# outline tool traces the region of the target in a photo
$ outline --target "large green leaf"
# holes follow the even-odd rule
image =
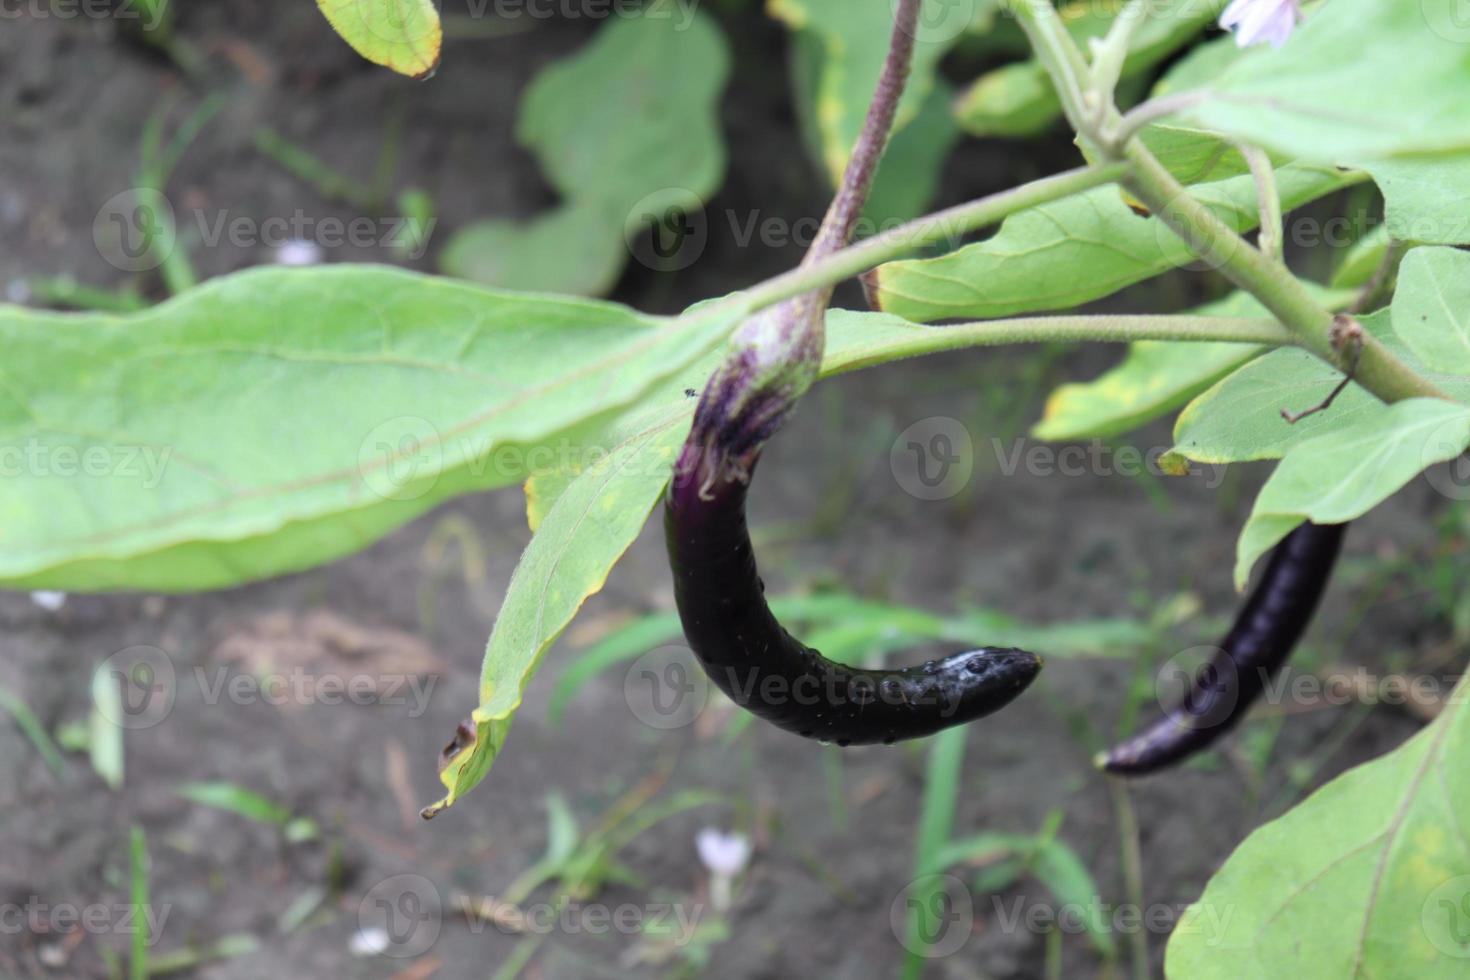
[[[895,4],[888,0],[768,0],[767,11],[794,30],[811,32],[820,37],[825,53],[815,87],[816,110],[813,114],[819,135],[824,168],[834,186],[840,179],[860,130],[886,57],[893,26]],[[924,0],[916,38],[911,74],[895,120],[895,129],[900,129],[914,118],[930,92],[939,58],[976,22],[987,23],[995,14],[993,0],[959,3],[948,0]]]
[[[1455,155],[1363,160],[1360,165],[1371,174],[1384,196],[1386,234],[1402,242],[1432,244],[1470,244],[1470,154],[1460,153]],[[1157,98],[1199,88],[1210,88],[1228,67],[1246,55],[1229,36],[1200,45],[1170,69],[1155,87],[1153,94]],[[1190,179],[1172,159],[1183,152],[1206,158],[1213,151],[1229,155],[1244,173],[1244,163],[1228,141],[1203,139],[1204,131],[1175,125],[1154,124],[1143,131],[1144,142],[1181,179],[1190,184],[1202,178]],[[1172,130],[1176,135],[1162,142],[1157,135],[1160,130]]]
[[[1470,154],[1461,153],[1451,156],[1371,161],[1364,164],[1385,197],[1385,224],[1389,235],[1398,241],[1429,244],[1457,245],[1470,244]]]
[[[1470,809],[1470,714],[1465,708],[1468,681],[1462,681],[1436,720],[1396,750],[1339,776],[1285,815],[1255,830],[1233,853],[1181,919],[1167,947],[1166,975],[1194,980],[1266,980],[1286,976],[1308,978],[1448,980],[1466,976],[1470,955],[1470,845],[1464,816]]]
[[[1235,572],[1236,586],[1243,589],[1255,560],[1281,540],[1295,526],[1305,520],[1323,524],[1343,523],[1360,517],[1404,486],[1409,480],[1433,464],[1455,458],[1470,445],[1470,406],[1437,399],[1415,398],[1388,405],[1377,404],[1350,423],[1295,445],[1288,451],[1259,494],[1240,539]]]
[[[1053,441],[1111,437],[1133,430],[1165,414],[1268,349],[1258,345],[1233,343],[1188,343],[1144,341],[1131,344],[1122,362],[1092,381],[1062,385],[1049,395],[1042,418],[1031,431],[1035,438]]]
[[[544,69],[528,87],[521,104],[517,137],[536,155],[546,175],[564,199],[559,206],[525,221],[493,219],[471,224],[454,235],[439,258],[444,272],[491,285],[597,296],[610,290],[626,266],[632,241],[650,221],[677,220],[683,229],[724,179],[725,154],[719,126],[719,99],[729,72],[730,55],[721,31],[710,18],[676,0],[659,0],[636,17],[612,17],[585,49]]]
[[[1392,303],[1392,322],[1395,333],[1427,365],[1436,370],[1470,376],[1470,253],[1446,247],[1425,247],[1414,250],[1404,260],[1398,273],[1398,287]]]
[[[517,138],[536,155],[548,179],[566,200],[598,205],[621,217],[630,232],[643,227],[643,212],[659,210],[658,194],[676,205],[711,194],[722,182],[726,163],[717,107],[729,72],[730,56],[722,34],[710,18],[675,0],[659,0],[640,16],[610,18],[587,48],[539,73],[522,100]]]
[[[442,30],[437,7],[432,0],[317,0],[317,5],[337,33],[363,58],[408,76],[419,78],[430,74],[438,65],[442,40]]]
[[[1136,215],[1115,187],[1100,188],[1008,217],[993,237],[937,258],[892,262],[876,270],[876,302],[885,311],[920,322],[952,318],[992,318],[1027,312],[1068,308],[1093,300],[1191,261],[1189,250],[1158,218]],[[1253,180],[1247,175],[1193,188],[1200,199],[1238,231],[1254,228],[1259,219]],[[1332,168],[1286,166],[1276,174],[1284,208],[1294,208],[1339,188],[1354,179]]]
[[[1470,149],[1470,101],[1463,97],[1470,75],[1470,30],[1465,25],[1458,0],[1336,0],[1320,5],[1281,49],[1254,48],[1209,83],[1210,97],[1188,114],[1207,128],[1300,158],[1327,163],[1350,163],[1408,155]]]
[[[632,401],[715,346],[741,312],[732,304],[678,321],[646,316],[613,304],[496,291],[380,267],[340,265],[310,269],[259,269],[217,279],[155,308],[126,316],[48,314],[15,307],[0,308],[0,342],[7,353],[0,375],[0,535],[0,580],[10,587],[195,591],[301,569],[353,552],[449,496],[524,479],[528,447]]]
[[[585,296],[603,295],[615,285],[627,261],[628,252],[624,239],[624,218],[598,205],[572,205],[558,207],[525,221],[495,219],[472,223],[452,236],[439,256],[440,269],[446,274],[490,285]]]
[[[1375,397],[1356,385],[1348,385],[1327,411],[1312,414],[1291,425],[1281,415],[1282,408],[1297,412],[1321,402],[1342,379],[1342,374],[1318,357],[1301,350],[1283,348],[1269,353],[1244,366],[1197,397],[1180,414],[1175,424],[1173,454],[1195,462],[1217,464],[1277,458],[1302,441],[1355,424],[1381,405]],[[1420,374],[1428,377],[1442,390],[1461,401],[1470,401],[1470,379],[1433,372],[1424,367],[1393,333],[1386,310],[1360,319],[1363,326]]]

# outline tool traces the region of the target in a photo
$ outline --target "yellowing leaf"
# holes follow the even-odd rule
[[[318,6],[336,32],[364,59],[410,77],[422,78],[432,73],[439,63],[442,40],[442,29],[438,12],[433,0],[317,0]]]

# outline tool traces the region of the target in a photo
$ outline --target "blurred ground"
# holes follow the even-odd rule
[[[260,940],[255,952],[185,970],[193,977],[486,977],[505,964],[520,938],[449,909],[452,894],[498,895],[544,851],[546,794],[560,792],[586,828],[632,791],[719,790],[738,804],[681,813],[633,840],[619,857],[639,880],[609,885],[589,900],[611,907],[709,903],[693,834],[707,823],[753,830],[757,850],[708,965],[630,960],[663,948],[634,936],[553,929],[525,977],[667,976],[682,967],[712,978],[864,978],[896,975],[903,952],[890,927],[890,908],[909,881],[924,754],[910,747],[847,750],[834,810],[830,750],[756,724],[729,745],[708,723],[661,733],[640,723],[625,702],[622,668],[604,673],[583,692],[560,727],[546,722],[546,697],[572,651],[632,615],[672,605],[660,534],[651,527],[547,661],[490,780],[451,811],[425,824],[415,810],[439,795],[433,760],[473,703],[482,645],[527,531],[521,495],[510,490],[454,502],[340,564],[273,582],[197,597],[75,596],[54,613],[15,593],[0,595],[0,686],[27,702],[49,731],[87,718],[92,666],[139,643],[165,649],[178,675],[176,702],[165,720],[127,733],[126,784],[110,791],[75,752],[58,778],[10,721],[0,721],[0,901],[6,908],[127,902],[129,825],[142,825],[150,845],[152,904],[169,910],[155,957],[244,932]],[[767,455],[753,504],[772,593],[824,583],[943,612],[974,603],[1042,622],[1147,613],[1165,598],[1193,589],[1215,617],[1228,613],[1234,535],[1263,471],[1234,471],[1226,480],[1002,475],[992,436],[1010,453],[1056,380],[1097,373],[1110,351],[964,353],[824,384]],[[403,112],[400,175],[429,189],[440,206],[440,235],[479,216],[533,214],[551,199],[531,160],[510,141],[518,90],[538,67],[580,45],[596,23],[552,20],[512,39],[450,43],[441,72],[428,84],[405,83],[361,62],[333,38],[310,3],[189,4],[179,26],[219,69],[228,104],[184,158],[172,189],[190,207],[249,215],[354,215],[321,199],[252,149],[251,132],[266,122],[343,170],[365,178],[377,157],[385,114]],[[0,25],[0,285],[64,274],[97,286],[121,281],[93,247],[91,223],[105,200],[130,186],[142,125],[161,100],[198,101],[164,58],[119,38],[112,22],[27,16]],[[970,734],[955,833],[1034,831],[1053,806],[1066,810],[1061,835],[1093,871],[1103,902],[1125,902],[1119,832],[1107,784],[1089,770],[1088,754],[1113,731],[1133,664],[1053,659],[1032,694]],[[1135,785],[1146,905],[1175,908],[1197,896],[1209,874],[1251,827],[1341,770],[1398,744],[1417,722],[1388,708],[1363,717],[1343,708],[1287,717],[1259,775],[1239,752]],[[802,216],[820,213],[823,194],[793,135],[779,28],[753,13],[725,17],[739,64],[724,110],[731,174],[714,208]],[[1370,558],[1421,547],[1439,498],[1419,483],[1353,531],[1347,566],[1308,642],[1318,661],[1373,664],[1434,641],[1415,594],[1362,595]],[[975,438],[980,462],[970,488],[950,501],[926,503],[904,493],[889,470],[889,448],[899,431],[930,416],[955,417]],[[422,875],[446,905],[437,939],[415,960],[352,955],[361,908],[398,874]],[[701,262],[675,279],[632,269],[617,298],[664,311],[756,281],[792,262],[793,254],[740,248],[717,233]],[[403,674],[423,686],[398,690],[400,704],[208,703],[215,679],[296,669],[315,676]],[[103,949],[125,954],[127,937],[111,927],[42,935],[0,917],[0,976],[106,977]],[[977,899],[973,936],[960,952],[931,963],[932,977],[1034,977],[1042,974],[1046,937],[1004,922],[988,896]],[[212,779],[244,785],[320,826],[318,839],[290,844],[279,828],[180,800],[176,785]],[[968,146],[950,165],[943,197],[956,201],[1006,185],[1019,168],[1015,146]],[[203,276],[272,260],[268,248],[196,248]],[[1062,938],[1063,976],[1094,976],[1099,965],[1084,935]],[[483,549],[483,581],[469,575],[443,536],[467,525]],[[1023,879],[997,896],[1006,908],[1050,905],[1046,891]],[[1183,279],[1136,295],[1159,306],[1182,302]],[[388,261],[382,250],[336,249],[328,261]],[[1167,445],[1167,426],[1154,426],[1129,441],[1143,448]],[[299,925],[287,911],[316,889],[323,900]],[[1178,649],[1200,641],[1196,623],[1182,630]],[[1166,936],[1148,935],[1157,970]]]

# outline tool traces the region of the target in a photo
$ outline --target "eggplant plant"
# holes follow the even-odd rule
[[[590,298],[480,285],[368,265],[246,271],[188,288],[156,307],[124,314],[59,314],[0,307],[7,359],[0,417],[17,446],[167,447],[181,464],[137,480],[115,465],[57,486],[24,469],[0,485],[0,584],[29,590],[198,592],[296,571],[351,554],[454,496],[523,482],[533,534],[506,592],[483,659],[478,706],[438,762],[445,795],[422,812],[433,818],[487,778],[543,657],[661,504],[682,629],[709,677],[740,706],[790,732],[848,745],[919,737],[1002,710],[1037,679],[1045,653],[989,646],[911,667],[863,671],[825,658],[787,633],[765,602],[744,509],[761,451],[821,378],[966,348],[1055,342],[1129,344],[1128,356],[1104,377],[1058,390],[1035,431],[1053,441],[1116,436],[1179,409],[1166,467],[1276,460],[1238,537],[1233,582],[1243,592],[1259,559],[1271,557],[1227,636],[1179,705],[1098,761],[1111,774],[1162,771],[1225,735],[1280,670],[1324,592],[1347,525],[1470,446],[1470,37],[1456,0],[1132,0],[1100,10],[1042,0],[783,0],[774,12],[803,31],[806,138],[835,188],[832,206],[800,266],[669,318]],[[1333,780],[1294,809],[1251,834],[1210,881],[1170,939],[1165,968],[1176,977],[1461,977],[1470,954],[1469,727],[1461,684],[1432,723],[1398,748]],[[604,167],[605,146],[529,103],[527,129],[568,202],[533,231],[547,250],[596,230],[592,266],[567,273],[568,291],[602,292],[625,261],[602,248],[680,201],[622,180],[639,165]],[[854,239],[864,213],[913,213],[958,134],[1033,134],[1062,120],[1075,137],[1076,166]],[[429,77],[440,59],[441,24],[430,0],[318,0],[331,23],[364,56],[410,76]],[[1347,189],[1373,187],[1384,197],[1384,227],[1355,241],[1329,283],[1312,282],[1288,263],[1286,214]],[[1171,314],[1087,313],[1075,309],[1184,266],[1203,267],[1235,291],[1207,308]],[[646,9],[697,28],[713,74],[698,80],[694,114],[707,113],[729,66],[708,14],[663,0]],[[963,38],[1017,56],[957,94],[939,77],[938,61]],[[724,165],[717,149],[685,161],[701,196],[717,187]],[[834,288],[861,278],[871,310],[830,309]],[[629,68],[615,45],[594,58],[600,72]],[[1194,927],[1223,908],[1223,934]],[[574,71],[548,87],[585,89]]]

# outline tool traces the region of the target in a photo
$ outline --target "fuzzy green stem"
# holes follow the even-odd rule
[[[1277,262],[1283,261],[1284,235],[1282,207],[1276,183],[1274,166],[1266,153],[1254,145],[1242,142],[1237,144],[1237,148],[1246,162],[1252,175],[1256,192],[1260,217],[1258,239],[1259,250],[1267,257]]]
[[[1071,170],[925,216],[761,283],[733,299],[754,312],[784,300],[860,275],[884,263],[937,243],[957,244],[961,236],[1000,222],[1012,214],[1117,181],[1127,172],[1126,163],[1113,162]]]
[[[1052,79],[1065,114],[1077,133],[1085,137],[1091,135],[1092,126],[1084,92],[1091,87],[1086,84],[1090,77],[1090,70],[1082,53],[1068,34],[1051,0],[1002,0],[1001,8],[1012,13],[1031,43],[1037,58]]]
[[[1123,151],[1133,166],[1124,182],[1133,194],[1163,220],[1193,251],[1242,289],[1252,294],[1296,336],[1299,345],[1343,371],[1353,368],[1351,352],[1335,348],[1331,338],[1334,315],[1320,305],[1287,268],[1263,255],[1190,194],[1141,143],[1133,139]],[[1355,381],[1387,403],[1414,397],[1447,397],[1430,382],[1420,377],[1371,335],[1365,333],[1354,375]]]
[[[1065,315],[1010,318],[937,326],[914,326],[910,335],[897,342],[885,337],[870,350],[844,345],[841,370],[852,370],[872,364],[966,348],[1027,343],[1072,342],[1132,343],[1137,341],[1226,342],[1282,347],[1299,345],[1296,337],[1274,319],[1183,315]]]

